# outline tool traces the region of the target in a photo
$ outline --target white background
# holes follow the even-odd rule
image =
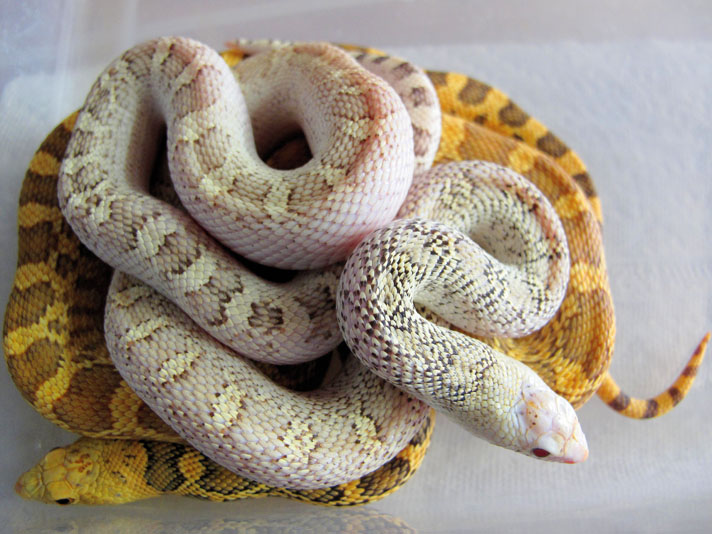
[[[628,393],[641,396],[655,395],[671,383],[706,330],[712,329],[712,90],[712,5],[709,1],[549,2],[426,1],[308,0],[177,2],[2,1],[0,17],[0,306],[4,307],[11,287],[17,249],[16,206],[24,170],[40,142],[58,121],[81,104],[92,80],[109,61],[134,43],[163,34],[188,35],[220,49],[225,41],[238,37],[325,40],[373,45],[408,58],[426,68],[459,71],[501,88],[578,152],[589,167],[601,197],[605,217],[604,238],[619,331],[611,371]],[[380,502],[358,509],[334,510],[276,499],[219,504],[178,497],[161,498],[117,507],[55,507],[21,500],[12,490],[16,478],[52,447],[74,439],[36,414],[15,389],[5,369],[0,370],[0,532],[231,532],[252,527],[275,531],[492,532],[596,531],[695,532],[712,529],[712,425],[708,414],[712,401],[712,364],[706,361],[688,398],[669,415],[653,421],[633,421],[616,414],[595,397],[578,412],[592,452],[587,463],[570,467],[539,462],[487,445],[440,416],[433,443],[420,471],[402,490]]]

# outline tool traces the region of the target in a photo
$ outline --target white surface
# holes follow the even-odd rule
[[[712,16],[709,2],[549,2],[535,9],[529,2],[321,1],[211,2],[210,8],[190,2],[81,2],[2,2],[0,116],[0,304],[4,308],[12,282],[17,244],[16,205],[24,169],[41,140],[61,118],[79,106],[93,78],[113,57],[140,40],[162,34],[191,35],[219,48],[225,40],[240,36],[327,40],[375,45],[405,56],[427,68],[460,71],[499,87],[575,149],[587,164],[600,193],[605,217],[605,245],[617,316],[618,336],[611,371],[628,393],[643,396],[654,395],[670,384],[705,331],[712,328],[712,132],[709,121],[712,116]],[[161,498],[118,507],[54,507],[21,500],[11,489],[17,477],[52,447],[74,439],[42,418],[18,395],[5,369],[0,370],[0,419],[4,430],[0,436],[0,532],[229,532],[249,527],[278,531],[340,531],[360,525],[364,532],[577,531],[697,532],[712,529],[712,429],[707,411],[712,404],[712,364],[706,361],[688,398],[668,416],[652,421],[632,421],[618,415],[594,398],[578,412],[592,452],[588,462],[574,467],[538,462],[489,446],[440,417],[426,462],[410,483],[388,499],[358,509],[332,510],[276,499],[218,504],[183,498]]]

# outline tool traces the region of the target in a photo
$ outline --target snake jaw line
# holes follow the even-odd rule
[[[571,464],[585,461],[588,456],[588,446],[576,414],[570,403],[555,393],[537,376],[533,379],[522,383],[521,398],[512,411],[522,435],[521,442],[522,452],[540,459]]]

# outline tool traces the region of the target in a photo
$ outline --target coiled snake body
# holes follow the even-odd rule
[[[595,194],[578,159],[562,144],[495,90],[459,75],[431,73],[445,114],[443,121],[443,138],[437,159],[488,159],[508,164],[534,181],[552,202],[564,224],[571,254],[572,276],[563,305],[552,322],[531,336],[515,340],[489,340],[492,344],[515,356],[527,354],[524,360],[537,370],[551,386],[577,406],[585,402],[604,380],[611,383],[605,372],[609,362],[613,330],[612,311],[600,245]],[[108,389],[112,398],[133,407],[127,413],[136,414],[131,421],[107,421],[73,424],[71,410],[56,410],[72,393],[79,391],[77,377],[82,376],[88,366],[66,365],[60,370],[50,365],[43,378],[27,376],[24,362],[39,353],[44,357],[69,359],[89,356],[75,346],[78,340],[46,343],[47,337],[40,333],[28,341],[25,328],[28,304],[37,308],[38,293],[32,268],[21,268],[28,265],[69,265],[62,255],[49,251],[51,257],[21,256],[15,291],[6,315],[5,332],[6,355],[16,381],[42,412],[67,426],[96,435],[121,435],[121,425],[138,430],[138,436],[158,437],[167,433],[161,422],[153,420],[111,371],[103,374],[115,385]],[[67,270],[59,270],[70,283],[62,281],[49,289],[52,300],[62,291],[76,294],[86,302],[86,283]],[[76,305],[68,316],[66,307],[54,308],[41,305],[42,313],[33,315],[32,322],[40,321],[45,330],[65,327],[48,318],[47,314],[67,317],[84,311]],[[521,143],[500,138],[475,123],[502,130],[551,153],[563,167]],[[682,377],[676,383],[677,401],[683,396],[691,380],[692,371],[702,358],[703,343]],[[60,386],[62,394],[56,395],[57,381],[51,378],[71,369],[74,374],[68,385]],[[85,323],[83,329],[93,342],[93,351],[100,350],[101,340]],[[28,174],[27,189],[32,198],[26,202],[37,204],[36,185]],[[67,228],[60,224],[39,225],[53,235]],[[586,199],[577,185],[568,178],[567,170],[583,185],[591,200]],[[31,208],[24,210],[28,219],[44,216]],[[73,261],[88,261],[87,253],[74,254]],[[56,218],[56,205],[46,213]],[[660,396],[656,402],[661,407],[664,396]],[[55,159],[62,159],[60,150]],[[35,223],[30,228],[39,231]],[[547,343],[550,349],[541,350]]]

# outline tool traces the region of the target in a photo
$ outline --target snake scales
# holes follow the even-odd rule
[[[613,314],[600,241],[600,208],[589,178],[578,158],[550,133],[495,89],[455,73],[431,73],[443,111],[443,136],[436,160],[485,159],[509,165],[535,183],[550,198],[565,226],[572,260],[572,280],[560,311],[551,323],[535,334],[517,340],[489,339],[490,343],[528,363],[556,390],[578,407],[606,385],[609,404],[630,416],[652,416],[663,412],[684,397],[702,357],[705,339],[681,376],[668,391],[649,401],[630,399],[619,393],[607,372],[613,341]],[[15,288],[5,317],[5,351],[12,375],[25,396],[45,415],[66,428],[98,436],[127,435],[124,430],[131,429],[133,436],[176,440],[175,436],[139,402],[115,373],[106,356],[96,311],[101,308],[108,270],[77,243],[58,214],[53,186],[72,120],[59,127],[44,143],[30,167],[21,198],[20,229],[22,246]],[[331,495],[314,499],[332,503],[361,502],[352,496],[336,498]],[[404,451],[425,446],[423,439],[413,441]],[[402,469],[408,460],[401,462],[401,474],[410,475],[416,464]],[[222,491],[223,498],[239,496],[238,492]],[[372,486],[360,495],[378,496]],[[388,475],[396,472],[387,464],[381,469]],[[42,372],[29,372],[30,361]],[[85,398],[100,398],[89,407]],[[181,470],[173,465],[166,470],[174,474]],[[47,243],[56,243],[55,247],[42,247]],[[234,61],[234,52],[225,57]]]

